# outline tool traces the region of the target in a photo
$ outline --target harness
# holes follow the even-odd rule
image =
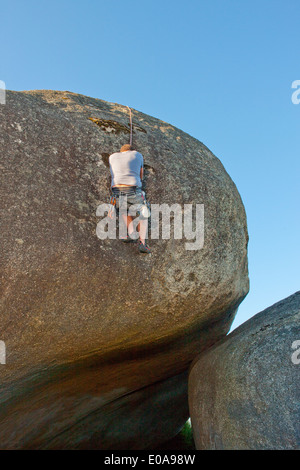
[[[125,187],[127,186],[123,186],[121,187],[112,187],[112,192],[114,197],[127,196],[131,196],[136,194],[136,191],[137,187],[135,186],[131,186]]]
[[[108,214],[109,217],[112,218],[114,217],[116,210],[116,206],[117,198],[124,196],[131,196],[135,195],[138,188],[135,186],[127,186],[129,187],[123,186],[125,187],[113,187],[112,189],[112,193],[113,193],[110,199],[110,206]],[[150,209],[150,205],[148,201],[146,201],[145,194],[144,190],[143,192],[142,190],[140,194],[144,203],[141,206],[140,211],[141,215],[145,218],[149,218],[151,213]]]

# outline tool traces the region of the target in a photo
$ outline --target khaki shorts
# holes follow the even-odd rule
[[[142,205],[144,204],[144,199],[142,195],[142,190],[139,188],[137,188],[135,193],[136,194],[127,196],[125,195],[120,195],[120,196],[116,198],[116,208],[125,207],[125,204],[127,204],[127,209],[131,206],[135,204]]]
[[[116,208],[119,213],[119,209],[128,210],[126,211],[130,210],[130,206],[137,205],[136,210],[136,212],[132,214],[133,216],[138,215],[139,215],[143,218],[139,211],[141,207],[145,204],[146,200],[144,194],[145,194],[142,190],[141,188],[136,188],[134,194],[130,195],[128,195],[122,194],[117,197],[116,198]]]

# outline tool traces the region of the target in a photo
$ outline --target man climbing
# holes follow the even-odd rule
[[[120,152],[114,153],[109,157],[109,161],[111,176],[111,186],[113,195],[116,199],[116,207],[119,208],[123,201],[127,201],[126,213],[122,213],[123,220],[126,225],[128,232],[127,237],[122,241],[127,242],[133,241],[132,234],[133,236],[132,216],[127,214],[127,209],[134,204],[138,204],[141,206],[145,203],[144,194],[142,190],[143,168],[143,158],[142,154],[134,150],[130,144],[126,144],[121,147]],[[148,218],[141,218],[137,227],[139,234],[139,251],[142,253],[149,253],[151,252],[146,242],[148,223]]]

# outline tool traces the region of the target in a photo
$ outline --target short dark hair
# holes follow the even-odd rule
[[[120,150],[120,152],[124,152],[126,151],[133,150],[133,148],[130,144],[126,144],[122,146]]]

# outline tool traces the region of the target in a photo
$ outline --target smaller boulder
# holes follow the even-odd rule
[[[300,399],[299,386],[300,364],[300,291],[257,314],[195,360],[191,367],[189,375],[189,406],[196,448],[210,450],[216,449],[235,450],[247,449],[254,450],[293,450],[300,449]]]

